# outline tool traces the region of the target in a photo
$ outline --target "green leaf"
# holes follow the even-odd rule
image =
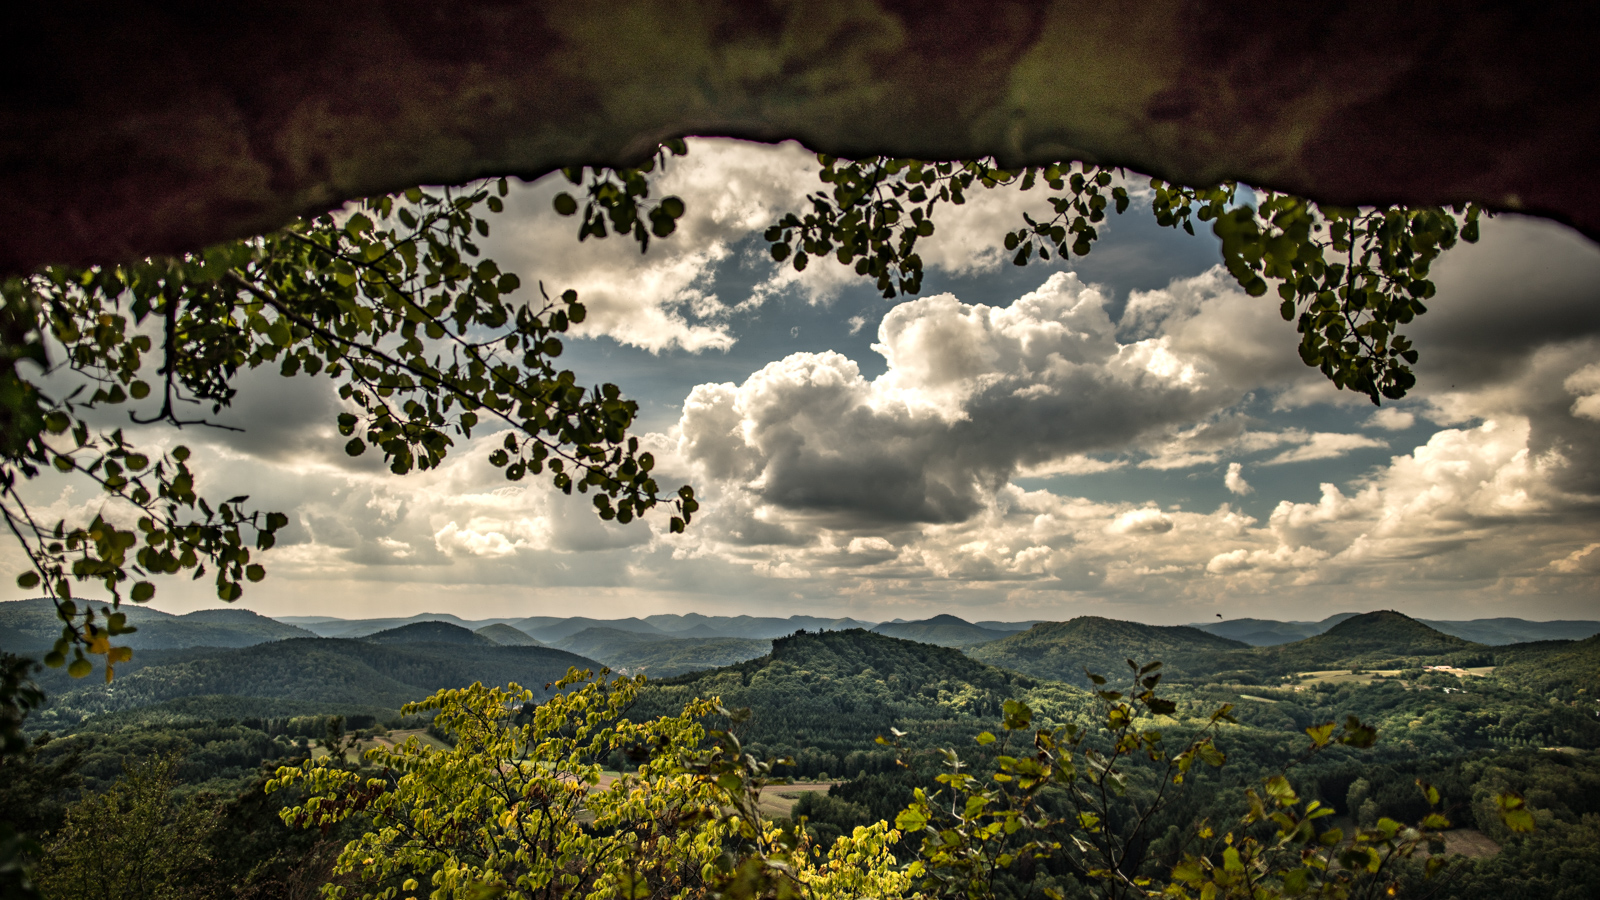
[[[996,741],[996,736],[990,732],[985,731],[978,734],[975,739],[980,746],[987,745]]]
[[[909,834],[920,830],[925,827],[928,821],[927,816],[917,806],[912,806],[898,813],[895,822],[895,827],[904,833]]]
[[[1274,798],[1280,806],[1289,806],[1297,803],[1299,799],[1287,778],[1281,775],[1277,775],[1267,780],[1265,784],[1265,789],[1268,795]]]
[[[1332,721],[1322,725],[1305,728],[1305,732],[1311,737],[1313,745],[1320,748],[1328,745],[1331,741],[1336,725]]]
[[[31,589],[37,587],[40,583],[41,579],[38,573],[30,570],[23,573],[17,577],[16,582],[19,587],[23,589]]]
[[[155,596],[156,590],[154,584],[148,581],[139,581],[133,587],[130,592],[130,599],[136,603],[144,603],[149,601]]]
[[[1525,833],[1535,831],[1536,824],[1531,812],[1526,806],[1526,801],[1518,792],[1506,792],[1495,795],[1495,799],[1502,821],[1509,830],[1515,833]]]
[[[571,195],[565,192],[562,192],[557,194],[553,201],[554,210],[560,215],[565,216],[570,216],[576,214],[578,207],[578,203]]]
[[[1009,730],[1020,730],[1027,729],[1031,724],[1032,710],[1020,700],[1006,699],[1003,705],[1003,726]]]

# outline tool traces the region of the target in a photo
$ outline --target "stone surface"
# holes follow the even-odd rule
[[[0,247],[0,270],[20,271],[48,261],[97,261],[181,250],[261,231],[359,195],[505,173],[533,178],[562,165],[635,162],[662,138],[691,134],[798,140],[842,157],[882,152],[938,159],[994,155],[1007,164],[1084,157],[1196,185],[1230,176],[1339,203],[1478,201],[1550,216],[1600,235],[1600,84],[1589,63],[1600,7],[1587,3],[1245,4],[1220,0],[1102,0],[1095,2],[636,0],[599,4],[474,0],[453,3],[299,0],[266,4],[68,2],[14,6],[0,21],[11,40],[0,67],[0,208],[9,227]]]

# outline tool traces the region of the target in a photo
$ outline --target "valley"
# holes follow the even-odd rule
[[[730,727],[754,758],[784,759],[760,797],[764,816],[799,821],[824,840],[877,820],[894,821],[918,786],[931,784],[949,750],[985,759],[973,736],[998,729],[1007,709],[1026,707],[1041,728],[1090,721],[1097,707],[1090,672],[1117,688],[1133,678],[1128,662],[1162,662],[1160,690],[1175,706],[1149,721],[1175,742],[1205,730],[1211,713],[1226,707],[1230,721],[1215,736],[1228,766],[1201,777],[1186,801],[1154,824],[1182,829],[1194,817],[1234,815],[1229,799],[1243,787],[1288,764],[1300,795],[1327,803],[1356,827],[1386,817],[1408,822],[1424,814],[1414,783],[1423,778],[1442,791],[1453,823],[1442,852],[1463,854],[1458,897],[1487,897],[1533,884],[1581,885],[1595,866],[1592,838],[1600,818],[1600,637],[1590,623],[1511,623],[1504,633],[1575,635],[1496,645],[1472,640],[1473,623],[1456,623],[1453,632],[1388,611],[1333,617],[1313,635],[1265,644],[1263,633],[1289,634],[1303,622],[1158,627],[1093,617],[1038,623],[967,622],[954,617],[876,624],[847,619],[684,616],[637,619],[550,618],[471,620],[440,616],[369,620],[270,620],[238,609],[183,616],[138,613],[135,651],[110,684],[46,669],[35,676],[50,699],[27,723],[37,742],[23,762],[6,762],[16,785],[0,791],[0,804],[21,802],[23,786],[45,792],[54,771],[71,783],[31,813],[45,827],[73,798],[114,784],[126,761],[172,754],[181,790],[244,798],[278,762],[326,755],[328,746],[345,740],[352,766],[362,750],[391,747],[413,736],[441,752],[452,745],[426,714],[401,715],[401,706],[447,688],[518,683],[543,701],[571,667],[648,677],[627,715],[636,720],[674,714],[692,699],[715,697],[729,710],[748,709]],[[1368,750],[1334,746],[1305,759],[1305,728],[1354,715],[1377,731]],[[48,634],[47,606],[24,601],[0,605],[0,628],[25,647]],[[1507,832],[1487,798],[1506,789],[1526,795],[1541,826],[1530,836]],[[620,749],[599,762],[611,773],[630,771],[638,760]]]

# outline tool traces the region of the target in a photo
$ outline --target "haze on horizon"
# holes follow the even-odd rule
[[[817,187],[813,158],[801,148],[698,139],[659,184],[689,205],[678,233],[641,255],[630,241],[574,241],[575,223],[551,212],[552,181],[516,189],[484,250],[529,285],[577,289],[591,314],[561,360],[585,383],[614,382],[642,405],[638,432],[656,455],[662,487],[693,483],[703,506],[686,536],[666,536],[664,514],[624,527],[599,522],[585,496],[564,497],[534,479],[510,486],[485,460],[494,432],[458,444],[440,470],[394,477],[374,454],[351,460],[332,428],[339,402],[326,380],[246,375],[228,420],[246,433],[129,431],[136,443],[193,446],[205,492],[243,493],[292,519],[240,605],[271,616],[399,617],[441,611],[471,619],[539,615],[611,618],[667,613],[848,616],[873,622],[950,613],[968,620],[1064,619],[1089,614],[1165,625],[1246,616],[1314,621],[1336,612],[1393,609],[1422,618],[1600,619],[1600,248],[1560,225],[1507,215],[1488,221],[1480,244],[1450,250],[1433,270],[1440,292],[1410,331],[1421,354],[1417,386],[1406,400],[1374,409],[1363,396],[1338,392],[1298,360],[1294,330],[1269,299],[1249,299],[1222,270],[1214,239],[1158,230],[1140,204],[1112,220],[1088,258],[1014,268],[1000,250],[1004,231],[1044,204],[1042,192],[988,191],[963,207],[944,207],[923,254],[929,268],[922,296],[886,301],[844,266],[821,260],[801,276],[773,264],[759,231]],[[98,499],[45,478],[27,487],[45,518],[92,514]],[[163,578],[155,607],[175,613],[218,605],[209,584]],[[15,576],[22,556],[9,545],[0,558]]]

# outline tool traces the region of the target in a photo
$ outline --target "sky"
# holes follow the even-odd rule
[[[1408,331],[1421,355],[1411,395],[1383,406],[1334,388],[1297,358],[1297,334],[1269,298],[1248,298],[1221,268],[1216,239],[1156,227],[1138,191],[1128,214],[1112,217],[1089,257],[1013,267],[1000,242],[1026,211],[1047,209],[1042,192],[984,191],[963,207],[943,206],[920,250],[928,269],[921,295],[886,300],[850,268],[818,260],[802,275],[772,262],[760,231],[819,187],[814,157],[802,147],[697,139],[654,185],[688,205],[677,233],[641,254],[631,240],[575,241],[576,223],[551,211],[559,178],[515,187],[483,250],[530,286],[577,290],[590,313],[559,360],[585,383],[613,382],[641,405],[636,431],[656,456],[661,485],[693,484],[703,505],[686,535],[667,535],[665,513],[625,526],[600,522],[586,496],[565,497],[540,481],[507,482],[485,459],[500,436],[482,431],[433,471],[394,477],[375,453],[351,460],[333,426],[341,405],[329,380],[249,373],[224,419],[245,432],[130,430],[133,440],[156,447],[193,447],[202,491],[288,512],[291,521],[239,605],[270,615],[398,616],[444,611],[470,618],[533,615],[615,617],[669,613],[848,616],[875,621],[950,613],[972,620],[1062,619],[1089,614],[1167,625],[1247,616],[1301,620],[1386,607],[1426,618],[1600,618],[1600,247],[1559,224],[1503,214],[1486,222],[1480,243],[1448,251],[1433,268],[1438,294]],[[27,488],[47,518],[91,516],[103,501],[78,486],[41,479]],[[219,605],[209,583],[162,579],[154,606],[174,613]],[[22,556],[5,547],[0,566],[20,573]]]

